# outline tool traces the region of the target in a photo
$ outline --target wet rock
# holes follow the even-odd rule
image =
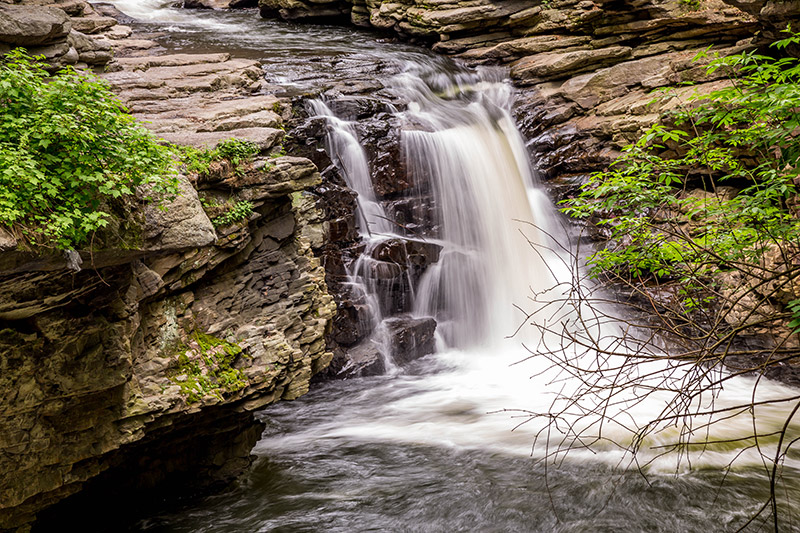
[[[434,335],[436,328],[436,321],[432,318],[415,318],[408,316],[386,318],[385,325],[389,341],[391,354],[395,363],[402,366],[431,353],[435,352],[435,340]]]
[[[300,20],[311,21],[318,20],[327,22],[338,21],[350,21],[350,5],[342,0],[323,0],[306,2],[298,0],[258,0],[258,5],[262,17],[279,17],[285,20]]]
[[[321,379],[347,379],[385,374],[387,368],[385,359],[388,355],[381,352],[386,350],[394,365],[403,366],[435,351],[435,337],[436,321],[431,318],[414,318],[407,315],[386,319],[382,327],[385,328],[383,337],[371,338],[364,340],[356,346],[338,351],[328,373],[321,375]]]
[[[401,127],[398,120],[395,116],[384,113],[380,113],[358,123],[359,137],[367,152],[369,166],[371,170],[371,176],[375,193],[382,198],[396,196],[412,189],[414,185],[406,170],[401,141]]]
[[[353,348],[349,348],[343,357],[344,361],[337,373],[333,376],[333,379],[347,379],[380,375],[386,373],[386,365],[383,357],[380,352],[379,346],[371,340],[368,340],[363,343]]]

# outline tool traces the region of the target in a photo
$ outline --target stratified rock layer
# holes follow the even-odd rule
[[[98,14],[88,2],[81,0],[0,0],[0,54],[17,47],[24,47],[30,55],[44,56],[49,64],[55,68],[70,65],[82,67],[107,65],[113,57],[109,40],[95,35],[110,29],[118,23],[115,19]]]
[[[212,164],[208,173],[180,177],[181,196],[162,207],[132,205],[106,240],[105,249],[62,255],[40,255],[7,246],[0,256],[0,511],[0,530],[24,528],[44,509],[90,485],[107,494],[149,490],[181,475],[193,485],[229,479],[249,464],[249,453],[263,428],[251,412],[280,399],[293,399],[307,392],[312,375],[326,367],[331,358],[323,337],[336,307],[326,289],[324,272],[311,247],[322,247],[322,219],[305,190],[321,183],[316,167],[308,159],[280,155],[284,104],[273,96],[253,95],[261,87],[259,63],[223,55],[120,58],[106,78],[139,118],[146,119],[157,134],[177,144],[208,148],[229,137],[256,142],[262,155],[235,168],[226,160]],[[242,220],[224,224],[210,220],[242,200],[252,203],[253,212]]]

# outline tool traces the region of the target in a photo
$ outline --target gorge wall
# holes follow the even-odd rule
[[[394,33],[404,38],[425,41],[436,51],[461,58],[471,64],[508,65],[513,82],[519,87],[518,118],[543,177],[565,186],[579,181],[588,173],[604,168],[615,158],[620,148],[635,139],[643,127],[655,122],[659,113],[694,91],[704,92],[719,87],[724,73],[708,76],[701,61],[693,61],[696,55],[710,47],[710,54],[726,55],[775,40],[788,23],[800,19],[800,3],[768,1],[744,2],[713,0],[580,1],[576,0],[535,2],[515,0],[489,0],[420,2],[416,1],[350,1],[304,2],[300,0],[259,0],[262,16],[296,20],[337,21]],[[653,104],[651,90],[669,87],[679,88],[672,100]],[[680,87],[688,81],[699,85],[694,88]]]
[[[127,491],[146,491],[188,479],[194,487],[231,479],[250,463],[249,453],[264,428],[252,412],[280,399],[293,399],[307,392],[312,375],[326,367],[331,358],[323,337],[335,307],[327,292],[323,270],[312,249],[322,246],[323,222],[314,202],[303,191],[321,182],[316,167],[307,159],[282,155],[283,121],[290,106],[275,97],[259,93],[261,71],[256,61],[231,59],[228,55],[145,55],[156,43],[131,42],[129,30],[112,22],[112,31],[95,39],[119,54],[106,78],[130,109],[160,136],[181,145],[209,148],[231,137],[257,144],[260,155],[236,168],[226,158],[213,163],[207,172],[180,176],[181,195],[161,208],[135,201],[118,208],[115,226],[97,237],[93,249],[61,254],[35,249],[2,229],[0,245],[0,453],[0,530],[26,530],[40,511],[79,491],[99,487],[83,518],[71,526],[92,529],[89,519]],[[83,1],[49,6],[0,6],[0,39],[12,46],[22,44],[21,34],[34,28],[47,41],[66,48],[74,39],[75,21],[61,7],[104,19]],[[217,217],[229,206],[247,200],[254,208],[244,220],[229,223]],[[63,55],[52,63],[65,64]],[[129,57],[123,51],[139,50]]]

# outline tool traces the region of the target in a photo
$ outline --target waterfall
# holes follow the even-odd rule
[[[665,357],[627,367],[625,380],[634,385],[623,391],[614,385],[625,356],[599,356],[605,348],[625,351],[619,335],[624,328],[582,302],[571,301],[571,290],[585,290],[566,230],[531,169],[523,141],[510,114],[513,96],[510,86],[493,70],[445,72],[431,64],[415,63],[391,80],[390,87],[407,107],[398,113],[402,126],[403,153],[411,181],[427,181],[434,205],[434,233],[425,238],[442,247],[439,262],[430,266],[415,288],[414,315],[436,317],[443,350],[437,357],[438,370],[415,384],[417,392],[382,406],[380,418],[319,428],[325,435],[484,447],[524,451],[546,431],[542,453],[568,452],[574,456],[599,456],[612,463],[633,459],[628,453],[638,430],[646,426],[685,386],[687,371]],[[368,257],[374,243],[396,234],[371,186],[368,164],[352,125],[337,118],[319,101],[312,108],[330,122],[328,149],[350,187],[358,192],[361,224]],[[671,444],[694,425],[708,424],[713,417],[703,415],[660,424],[638,448],[656,464],[668,470],[679,467],[684,454],[648,453],[647,448]],[[729,380],[724,389],[706,392],[689,401],[688,407],[701,412],[710,405],[735,405],[755,388],[752,377]],[[709,439],[753,432],[753,420],[744,414],[713,424]],[[770,404],[759,409],[758,432],[768,432],[785,420],[785,408]],[[596,396],[581,394],[587,383],[573,376],[570,364],[596,367],[594,379],[604,390]],[[725,450],[705,450],[691,455],[694,462],[723,466],[732,456]],[[368,292],[372,289],[367,257],[357,260],[351,278]],[[510,434],[507,416],[496,415],[511,406],[523,409],[526,423]],[[793,395],[787,387],[771,384],[759,387],[757,397],[762,400]],[[759,463],[759,452],[742,446],[738,460]],[[541,349],[556,355],[563,365],[541,355]],[[549,425],[557,413],[563,425]]]
[[[396,96],[395,116],[402,124],[402,152],[410,183],[427,185],[425,203],[408,210],[419,216],[410,238],[373,190],[368,162],[354,123],[335,116],[323,102],[311,102],[311,113],[324,117],[329,128],[326,149],[350,188],[358,193],[358,222],[364,253],[347,267],[347,288],[369,309],[363,327],[372,333],[365,339],[386,358],[390,376],[321,384],[300,400],[279,403],[260,413],[268,428],[253,452],[258,457],[247,479],[230,492],[204,499],[182,516],[149,521],[142,529],[206,532],[294,530],[358,531],[587,531],[591,530],[682,531],[736,529],[763,505],[764,467],[769,465],[791,404],[756,405],[750,410],[723,411],[731,406],[797,396],[797,390],[761,379],[739,376],[724,380],[724,387],[690,399],[684,412],[722,409],[712,425],[707,415],[675,419],[652,430],[633,458],[629,446],[686,386],[686,373],[666,358],[628,366],[625,378],[639,389],[615,388],[615,371],[626,356],[602,356],[602,339],[618,337],[621,325],[597,318],[572,300],[574,290],[585,290],[568,235],[531,169],[522,139],[509,114],[514,93],[500,71],[460,69],[446,58],[342,28],[274,23],[240,12],[182,11],[167,0],[112,0],[119,8],[169,36],[170,51],[227,51],[261,59],[276,87],[296,86],[298,96],[353,76],[350,63],[403,63],[401,74],[383,82]],[[415,316],[436,318],[440,352],[404,369],[393,368],[384,326],[388,313],[376,275],[381,266],[372,253],[391,242],[438,246],[440,259],[408,287]],[[799,457],[795,451],[782,464],[787,500],[797,498]],[[569,364],[595,366],[598,383],[606,386],[597,399],[584,395],[587,385]],[[709,445],[670,449],[688,431]],[[564,346],[558,330],[566,331],[579,342]],[[759,450],[740,437],[759,433]],[[625,467],[645,466],[647,480]],[[790,440],[800,436],[796,422],[788,430]],[[383,77],[387,69],[361,70]]]

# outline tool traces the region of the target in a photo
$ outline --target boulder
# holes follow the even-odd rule
[[[394,363],[401,366],[406,365],[415,360],[435,352],[435,340],[434,335],[436,328],[436,321],[431,317],[417,318],[409,316],[400,316],[386,319],[384,324],[386,328],[390,349]]]
[[[145,248],[152,251],[163,250],[177,250],[202,247],[214,242],[216,235],[214,227],[202,207],[197,192],[185,177],[179,176],[179,195],[167,203],[164,210],[157,205],[148,205],[145,210],[146,225],[145,232]]]
[[[61,9],[55,7],[39,6],[24,6],[0,4],[0,42],[24,47],[47,45],[64,41],[72,28],[70,17]]]

